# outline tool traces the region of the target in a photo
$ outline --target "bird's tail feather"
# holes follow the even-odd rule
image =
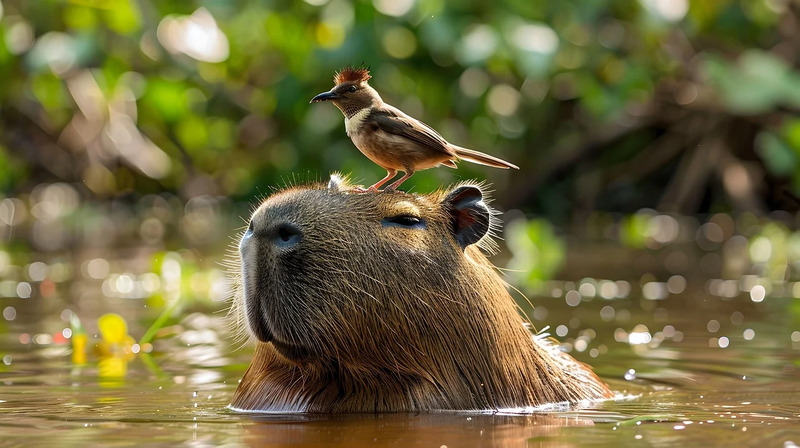
[[[501,159],[481,152],[453,145],[452,145],[457,156],[461,159],[469,161],[473,163],[505,169],[513,168],[514,169],[519,169],[517,166]]]

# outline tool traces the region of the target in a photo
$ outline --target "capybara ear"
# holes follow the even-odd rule
[[[451,228],[455,239],[462,249],[479,241],[490,229],[491,212],[483,200],[483,192],[476,186],[467,185],[456,187],[444,198],[443,204],[450,215]]]
[[[330,179],[327,185],[327,189],[334,191],[340,191],[344,190],[343,186],[345,185],[346,181],[344,177],[339,173],[335,172],[330,175]]]

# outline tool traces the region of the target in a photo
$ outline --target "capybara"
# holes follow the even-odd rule
[[[530,333],[503,281],[482,251],[493,247],[492,233],[498,222],[481,185],[465,183],[426,195],[399,192],[359,193],[346,180],[334,174],[329,183],[291,187],[270,196],[254,212],[240,242],[240,284],[232,312],[258,341],[254,357],[234,396],[231,408],[250,411],[344,413],[455,410],[491,410],[609,398],[613,394],[587,367],[561,351],[548,338]]]

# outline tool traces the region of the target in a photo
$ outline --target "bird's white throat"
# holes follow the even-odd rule
[[[349,117],[345,117],[346,134],[351,137],[356,133],[357,133],[366,117],[370,112],[372,108],[366,107]]]

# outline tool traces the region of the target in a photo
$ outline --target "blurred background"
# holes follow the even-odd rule
[[[510,0],[490,3],[400,0],[271,2],[88,0],[35,2],[2,0],[0,46],[0,192],[9,197],[48,195],[36,188],[59,182],[74,201],[57,201],[64,207],[86,201],[134,200],[148,194],[170,192],[184,202],[207,195],[247,201],[282,183],[322,178],[339,169],[370,185],[384,174],[356,150],[345,136],[340,112],[329,105],[308,105],[310,97],[331,87],[334,71],[348,64],[371,66],[374,86],[391,103],[436,127],[450,140],[510,159],[522,169],[511,174],[465,164],[459,171],[434,170],[418,173],[408,187],[423,192],[458,179],[489,177],[501,205],[561,220],[583,219],[596,210],[630,213],[645,207],[677,213],[746,212],[761,214],[777,209],[798,210],[800,189],[800,95],[798,3],[788,0],[612,0],[600,2]]]
[[[528,294],[554,297],[571,308],[593,299],[642,299],[647,313],[662,309],[652,303],[695,289],[700,295],[759,303],[769,296],[800,297],[800,235],[797,230],[800,198],[800,5],[792,0],[631,0],[583,1],[509,0],[494,2],[425,0],[185,1],[87,0],[0,0],[0,279],[0,331],[22,344],[62,344],[82,331],[125,346],[126,320],[139,341],[124,349],[136,353],[161,336],[178,335],[188,344],[214,344],[226,332],[213,330],[206,312],[223,309],[231,288],[221,261],[258,199],[286,184],[325,179],[333,170],[349,173],[366,186],[381,178],[385,172],[360,154],[345,134],[341,113],[330,104],[307,104],[311,96],[331,88],[333,72],[346,65],[368,65],[382,98],[438,129],[449,141],[499,156],[520,166],[514,173],[463,163],[457,171],[441,168],[419,172],[403,186],[422,193],[462,179],[488,179],[504,216],[506,245],[496,264],[510,267],[510,280]],[[641,329],[630,317],[607,304],[596,317],[621,326],[616,342],[658,343],[676,332]],[[581,324],[566,318],[557,333],[576,342]],[[112,323],[107,338],[96,318],[112,310],[124,317]],[[545,305],[532,318],[549,323]],[[202,356],[218,360],[218,350]]]

